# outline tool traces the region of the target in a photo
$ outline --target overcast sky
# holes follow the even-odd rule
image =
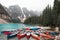
[[[5,6],[8,7],[12,5],[16,5],[17,3],[22,9],[22,7],[26,7],[27,9],[32,10],[42,11],[48,4],[52,6],[53,7],[54,0],[0,0],[0,3]]]

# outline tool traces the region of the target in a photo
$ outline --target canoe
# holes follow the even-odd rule
[[[6,31],[1,32],[5,34],[5,35],[12,34],[12,32]]]
[[[25,28],[25,30],[30,30],[30,28]]]
[[[30,30],[37,30],[41,28],[39,28],[30,28]]]
[[[37,40],[40,40],[40,35],[32,34],[31,33],[31,37]]]
[[[11,34],[7,35],[7,37],[8,39],[13,38],[17,36],[17,34]]]
[[[15,33],[9,34],[7,36],[8,40],[9,38],[13,38],[16,37],[18,32],[13,32]]]
[[[50,39],[50,38],[54,38],[52,36],[48,35],[41,33],[43,34],[40,34],[42,37]]]
[[[20,39],[26,36],[26,34],[17,34],[17,38]]]
[[[26,35],[27,40],[29,40],[31,36],[30,32],[29,34],[28,32]]]

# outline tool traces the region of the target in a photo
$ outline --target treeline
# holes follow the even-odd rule
[[[56,0],[54,0],[54,5],[52,9],[50,5],[49,5],[43,10],[42,15],[41,15],[38,17],[34,16],[36,17],[31,17],[24,21],[26,22],[23,23],[28,24],[37,24],[45,26],[58,27],[60,27],[60,1]]]
[[[50,6],[48,5],[44,10],[42,14],[43,15],[41,15],[37,17],[38,16],[31,17],[27,19],[26,19],[24,23],[27,24],[37,24],[46,26],[51,25],[52,21],[52,10]]]

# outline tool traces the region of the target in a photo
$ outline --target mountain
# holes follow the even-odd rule
[[[9,23],[5,20],[0,18],[0,24],[7,24]]]
[[[21,17],[22,16],[22,12],[21,8],[17,5],[12,5],[14,6],[10,6],[9,9],[10,11],[11,9],[12,15],[11,13],[12,18],[17,18],[19,15]]]
[[[31,10],[30,11],[25,7],[22,8],[18,5],[11,5],[13,6],[9,6],[8,8],[5,7],[6,10],[13,20],[14,19],[18,19],[19,17],[20,20],[24,20],[30,17],[35,16],[39,16],[40,15],[39,12]]]
[[[26,7],[22,8],[24,13],[26,16],[27,17],[35,16],[39,16],[39,12],[31,10],[30,11],[26,8],[24,8]]]
[[[26,7],[21,8],[17,5],[12,5],[14,6],[10,6],[9,9],[10,10],[10,14],[13,18],[17,18],[19,16],[22,18],[24,18],[24,16],[27,18],[33,16],[39,16],[39,12],[31,10],[30,12],[27,8],[24,8]],[[7,11],[8,11],[8,10],[7,9]]]

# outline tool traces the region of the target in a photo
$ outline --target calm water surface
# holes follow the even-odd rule
[[[23,24],[0,24],[0,31],[6,29],[15,29],[27,27]]]

